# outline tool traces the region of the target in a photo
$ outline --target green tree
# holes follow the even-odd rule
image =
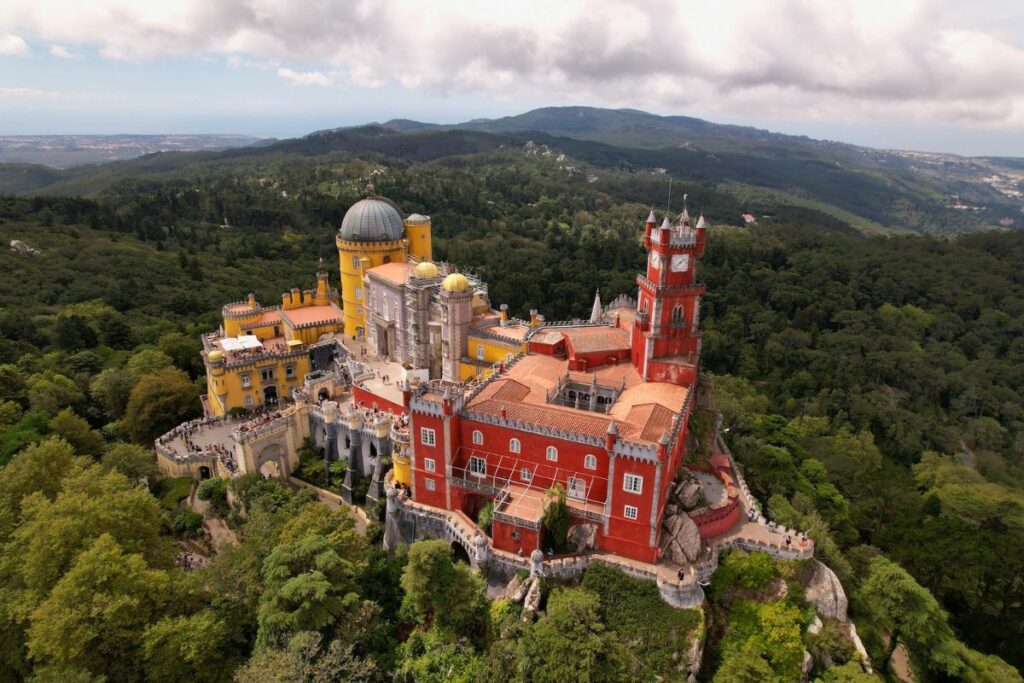
[[[0,400],[7,401],[13,401],[21,404],[26,397],[27,384],[23,375],[17,366],[9,364],[2,364],[0,367]]]
[[[214,477],[206,480],[200,483],[196,490],[196,497],[202,501],[208,502],[212,511],[216,514],[221,516],[226,513],[228,508],[227,495],[227,483],[221,478]]]
[[[333,625],[347,612],[357,607],[361,602],[356,592],[357,563],[340,555],[323,535],[311,534],[297,541],[278,545],[264,561],[262,573],[266,587],[259,605],[259,630],[257,642],[261,646],[272,646],[300,631],[320,631]]]
[[[953,676],[959,675],[964,669],[962,650],[947,622],[947,616],[930,592],[921,586],[901,567],[884,557],[874,557],[869,566],[869,573],[860,590],[859,597],[865,607],[890,634],[884,654],[883,664],[886,668],[898,643],[903,642],[916,662],[925,665],[929,670]]]
[[[155,349],[143,349],[133,354],[125,366],[127,371],[134,382],[138,382],[144,376],[160,372],[173,366],[172,358],[161,350]]]
[[[487,607],[483,581],[466,564],[453,562],[451,546],[440,540],[417,541],[409,548],[408,559],[400,581],[405,594],[403,608],[422,624],[433,624],[443,629],[450,629],[460,636],[481,637],[486,630]]]
[[[102,456],[101,465],[104,471],[116,470],[127,477],[130,481],[151,480],[157,478],[158,470],[152,452],[144,447],[133,444],[118,443],[110,446]]]
[[[94,348],[97,344],[97,335],[85,317],[75,314],[68,315],[62,314],[57,317],[54,329],[54,343],[60,348],[67,351],[73,351],[88,348]]]
[[[94,377],[90,385],[90,394],[102,407],[109,419],[116,420],[123,417],[130,393],[135,383],[131,375],[126,369],[118,367],[104,369]]]
[[[0,542],[5,541],[14,530],[22,516],[22,506],[25,499],[33,493],[38,493],[48,499],[54,498],[60,490],[62,479],[71,472],[76,461],[80,461],[66,441],[50,438],[37,445],[28,447],[7,465],[0,470]]]
[[[237,644],[231,641],[231,631],[221,618],[209,608],[187,616],[166,617],[148,626],[143,636],[143,656],[147,679],[151,681],[191,681],[215,683],[228,680],[238,663]]]
[[[49,429],[55,435],[63,438],[70,443],[76,453],[93,457],[99,457],[103,447],[103,439],[99,434],[90,428],[88,422],[78,416],[69,408],[65,408],[50,420]]]
[[[571,521],[566,500],[566,491],[560,484],[556,484],[552,489],[548,490],[546,503],[543,514],[543,524],[548,533],[548,540],[556,552],[564,552],[567,548],[567,538],[569,526]]]
[[[142,377],[131,391],[124,418],[124,425],[133,440],[139,443],[150,443],[159,436],[180,423],[198,415],[200,405],[195,387],[181,370],[168,368]]]
[[[77,558],[49,595],[32,614],[32,623],[28,632],[29,655],[40,664],[85,670],[95,675],[106,675],[110,680],[129,681],[141,679],[143,634],[147,625],[155,621],[172,598],[170,580],[165,572],[148,568],[141,555],[125,553],[111,536],[104,534],[92,542]]]
[[[596,596],[582,589],[556,589],[548,599],[546,612],[527,632],[520,641],[519,673],[524,680],[575,681],[592,683],[627,680],[628,653],[613,632],[607,630],[599,616],[600,602]]]
[[[870,674],[864,673],[859,663],[852,661],[844,664],[831,667],[825,671],[821,677],[816,679],[814,683],[878,683],[879,679],[875,676]]]
[[[300,683],[336,681],[349,681],[353,683],[374,680],[378,672],[373,661],[356,656],[354,645],[337,640],[326,641],[320,633],[307,631],[293,634],[283,647],[268,647],[257,650],[249,660],[235,672],[234,679],[237,683]]]
[[[73,407],[81,403],[84,397],[83,392],[75,382],[66,376],[56,373],[49,372],[32,375],[28,381],[28,397],[32,410],[44,413],[50,416],[55,416],[62,408]]]
[[[204,371],[204,367],[200,353],[202,346],[197,336],[184,334],[179,332],[171,332],[161,336],[157,343],[159,349],[170,358],[176,367],[186,372],[193,378],[199,377]]]

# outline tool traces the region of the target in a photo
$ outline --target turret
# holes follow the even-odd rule
[[[706,224],[702,213],[698,219],[695,229],[696,236],[697,252],[698,255],[703,255],[705,250],[706,230]]]
[[[645,226],[644,245],[645,249],[649,249],[651,245],[651,238],[652,232],[656,224],[656,219],[653,207],[652,208],[646,222]]]
[[[315,303],[318,305],[326,305],[329,303],[330,293],[328,278],[328,273],[321,258],[318,265],[318,269],[316,274],[317,282],[315,293]]]

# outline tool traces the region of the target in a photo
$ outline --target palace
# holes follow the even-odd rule
[[[653,209],[642,227],[647,267],[637,278],[637,299],[622,295],[605,307],[597,295],[589,319],[549,322],[534,309],[527,320],[510,316],[507,305],[492,307],[486,284],[449,264],[432,261],[431,218],[417,214],[404,218],[392,201],[371,195],[348,209],[337,237],[341,287],[340,298],[321,263],[314,290],[285,292],[281,306],[261,307],[254,298],[225,305],[221,329],[202,338],[207,371],[206,418],[160,437],[155,447],[165,474],[228,477],[258,471],[289,480],[298,467],[298,447],[308,438],[324,449],[322,479],[295,485],[332,485],[346,503],[386,503],[385,545],[390,548],[425,537],[443,537],[463,548],[473,563],[507,576],[570,545],[576,573],[590,560],[632,562],[632,572],[658,579],[664,597],[674,604],[690,604],[717,563],[717,548],[732,544],[789,557],[809,557],[814,547],[804,536],[791,548],[792,532],[766,525],[715,428],[702,436],[710,461],[683,466],[699,439],[688,427],[699,402],[713,408],[707,387],[698,386],[701,347],[700,300],[705,290],[695,274],[707,240],[705,219],[692,220],[687,210],[659,224]],[[557,550],[544,521],[546,509],[564,498],[569,538]]]

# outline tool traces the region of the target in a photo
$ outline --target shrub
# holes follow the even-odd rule
[[[191,510],[181,510],[175,515],[171,525],[174,532],[184,537],[191,538],[199,538],[203,536],[204,532],[201,515]]]
[[[216,514],[221,515],[227,512],[228,507],[227,500],[227,484],[222,478],[212,478],[204,481],[198,486],[196,493],[196,497],[200,500],[208,502],[212,511]]]

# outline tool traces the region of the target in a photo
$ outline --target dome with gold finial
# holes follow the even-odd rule
[[[423,261],[414,267],[413,272],[413,277],[421,279],[430,279],[438,277],[440,273],[438,267],[433,262],[427,261]]]
[[[222,352],[218,350],[213,350],[208,353],[208,358],[211,363],[217,363],[223,360],[224,356]]]
[[[447,291],[452,292],[462,292],[466,291],[470,288],[470,284],[467,278],[463,275],[459,273],[451,273],[442,281],[442,288]]]

